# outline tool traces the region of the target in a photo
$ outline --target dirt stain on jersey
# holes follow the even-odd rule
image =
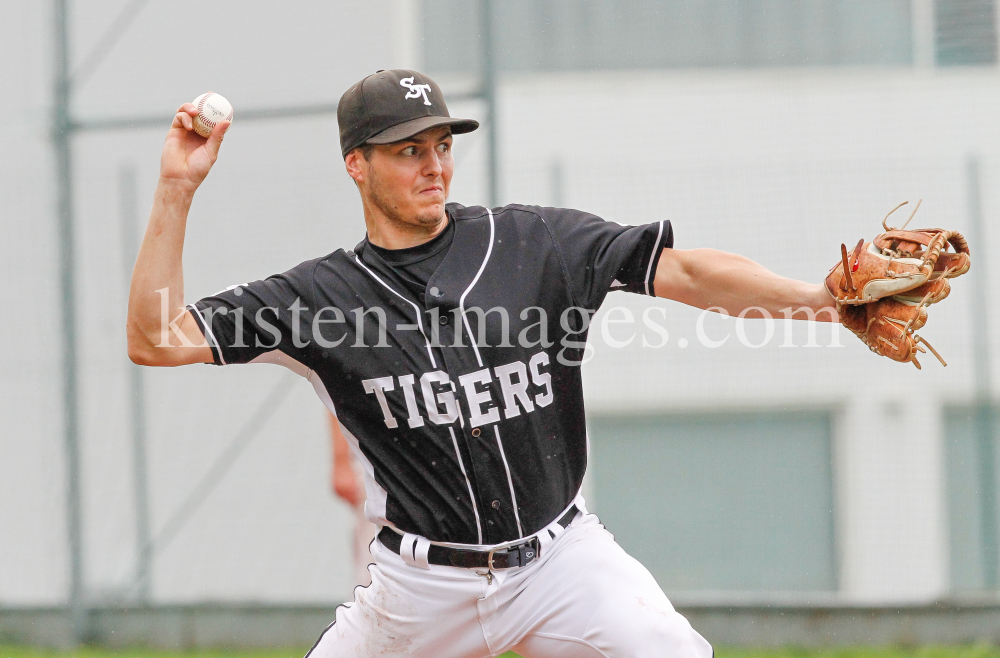
[[[650,602],[644,597],[638,596],[636,599],[637,604],[642,608],[648,609],[659,613],[665,616],[669,616],[675,611],[671,608],[665,607],[663,605],[656,602]]]

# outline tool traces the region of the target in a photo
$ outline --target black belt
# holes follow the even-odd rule
[[[538,558],[540,545],[536,535],[519,542],[512,542],[488,551],[460,549],[431,544],[427,556],[429,564],[467,568],[479,568],[493,570],[524,566]],[[383,527],[377,536],[381,544],[398,555],[402,541],[402,536],[388,527]],[[574,504],[557,522],[565,529],[571,523],[579,510]]]

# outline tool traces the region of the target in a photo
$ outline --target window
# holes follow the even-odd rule
[[[994,0],[935,0],[935,24],[937,55],[937,63],[942,66],[995,64],[997,60],[997,45],[995,4]]]
[[[623,548],[649,568],[666,592],[707,590],[731,592],[772,591],[827,591],[836,589],[831,452],[831,417],[827,411],[685,414],[658,416],[603,416],[590,419],[592,507]]]
[[[952,589],[959,591],[973,591],[997,588],[1000,565],[998,550],[1000,519],[997,500],[1000,447],[1000,410],[980,409],[973,407],[953,407],[945,410],[945,444],[947,476]]]
[[[493,0],[498,71],[556,71],[690,67],[831,66],[840,65],[909,65],[912,60],[911,0],[814,0],[806,3],[783,0],[545,0]],[[480,69],[480,3],[467,0],[425,0],[423,5],[425,65],[429,72],[474,73]],[[987,0],[978,0],[973,4],[986,4]]]

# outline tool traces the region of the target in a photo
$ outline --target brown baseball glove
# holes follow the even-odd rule
[[[918,352],[926,352],[921,345],[926,345],[943,365],[948,365],[928,342],[914,333],[925,325],[927,318],[926,306],[944,300],[950,292],[949,279],[965,274],[971,266],[969,244],[959,232],[940,229],[904,230],[909,218],[901,229],[887,227],[887,218],[905,202],[891,211],[883,221],[884,232],[867,244],[862,239],[849,254],[846,245],[842,245],[840,262],[834,265],[825,281],[828,292],[834,297],[841,322],[861,339],[873,352],[900,362],[912,362],[919,369]],[[919,201],[910,218],[919,207]]]

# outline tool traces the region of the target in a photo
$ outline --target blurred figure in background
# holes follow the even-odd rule
[[[351,452],[348,444],[340,429],[339,422],[334,414],[327,412],[332,444],[332,472],[331,481],[333,492],[342,500],[351,505],[354,515],[354,523],[352,543],[353,557],[353,586],[367,586],[371,584],[371,576],[367,567],[372,561],[369,547],[378,530],[377,526],[366,519],[364,509],[366,497],[364,485],[364,475],[361,465]]]

